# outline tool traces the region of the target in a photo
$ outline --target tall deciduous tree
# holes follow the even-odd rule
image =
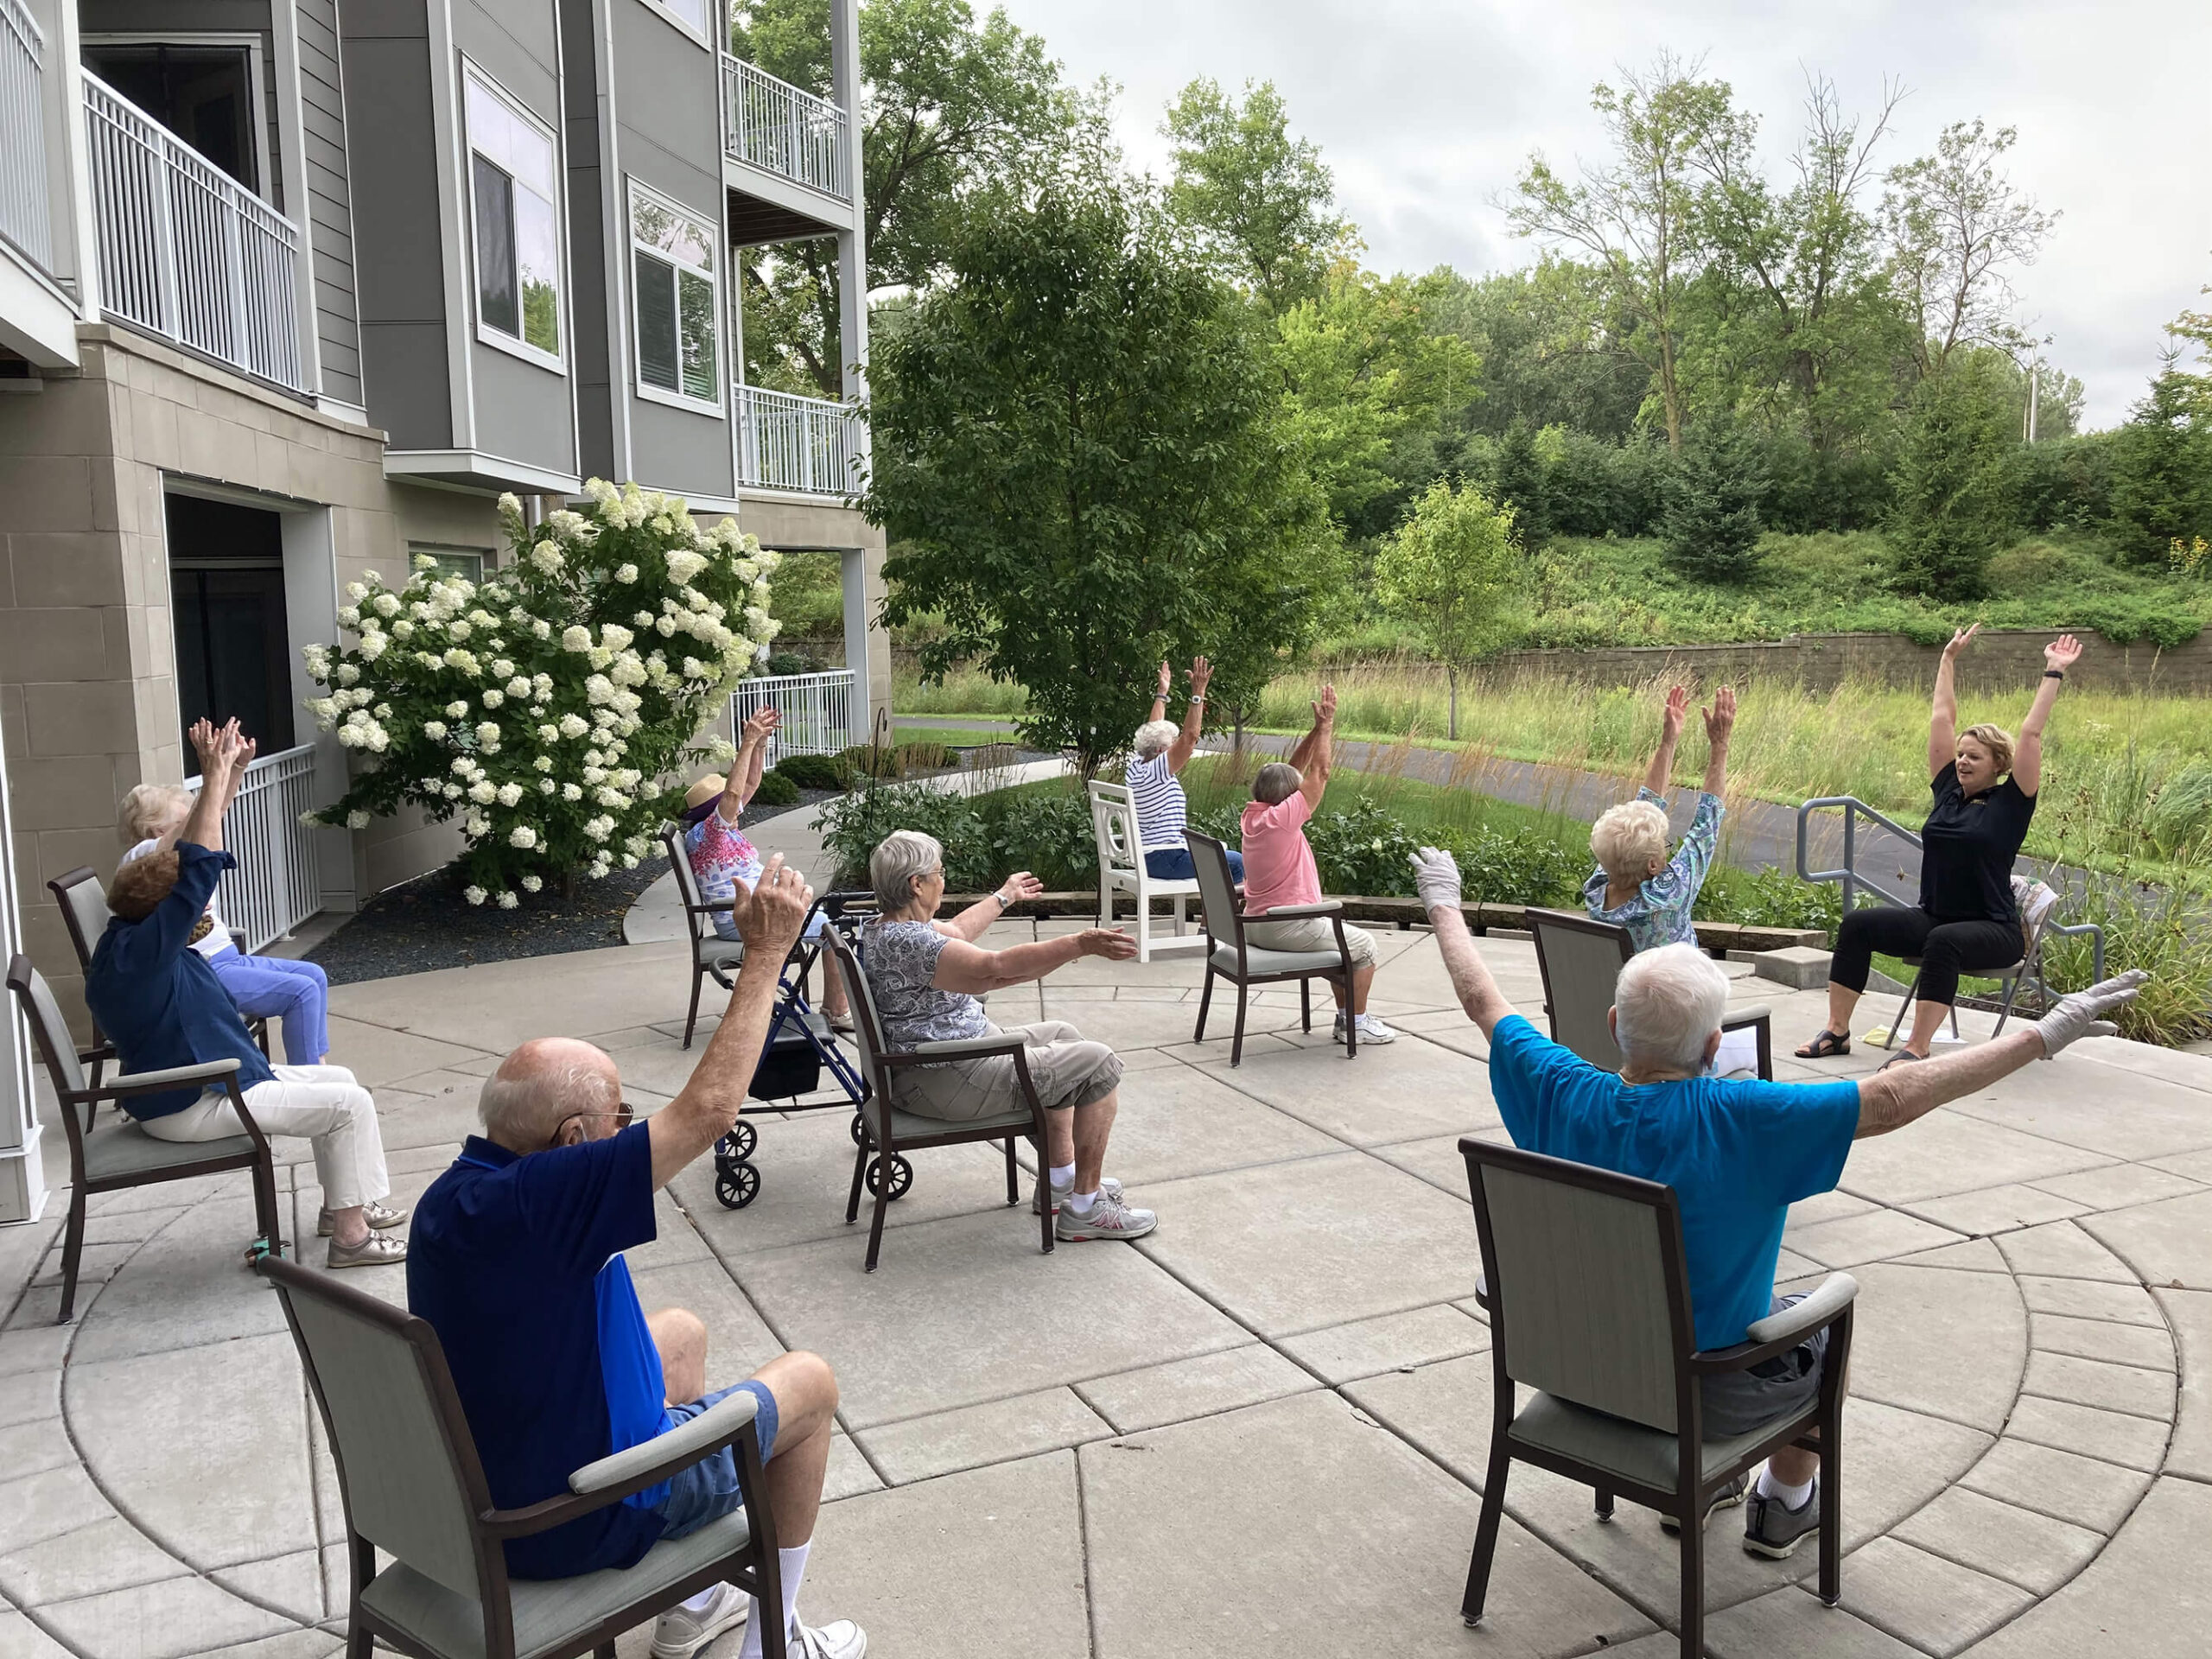
[[[1168,206],[1194,228],[1227,278],[1248,290],[1271,315],[1322,294],[1331,266],[1354,247],[1354,228],[1334,207],[1332,177],[1313,143],[1290,135],[1285,105],[1273,82],[1247,83],[1242,102],[1209,78],[1192,81],[1168,110],[1162,130],[1173,145]]]
[[[1378,550],[1375,569],[1378,596],[1416,630],[1427,653],[1445,666],[1449,690],[1447,736],[1456,741],[1457,693],[1459,682],[1481,658],[1502,645],[1509,636],[1522,553],[1510,508],[1497,505],[1478,490],[1439,481],[1419,499],[1405,522]]]
[[[865,509],[893,539],[887,622],[941,613],[945,632],[924,648],[923,671],[938,675],[969,659],[1029,692],[1022,730],[1031,742],[1075,748],[1086,772],[1124,744],[1149,703],[1154,664],[1204,649],[1216,660],[1216,696],[1249,702],[1274,665],[1311,630],[1329,530],[1321,502],[1281,423],[1280,400],[1250,310],[1220,283],[1138,187],[1111,175],[1071,169],[972,215],[950,242],[948,277],[918,300],[874,360],[872,418],[875,465]]]
[[[1891,478],[1895,502],[1885,528],[1899,586],[1946,601],[1976,600],[1986,590],[1986,564],[2015,528],[2014,433],[2004,383],[2001,354],[1954,353],[1948,368],[1920,383]]]

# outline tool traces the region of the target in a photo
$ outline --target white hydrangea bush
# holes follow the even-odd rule
[[[516,556],[479,584],[445,571],[426,556],[397,588],[372,572],[349,587],[337,620],[353,644],[305,648],[308,670],[326,693],[308,701],[309,713],[359,757],[346,796],[310,818],[354,828],[411,803],[438,821],[459,817],[468,844],[461,861],[467,902],[510,908],[548,883],[634,866],[648,852],[691,767],[728,759],[728,745],[696,735],[776,635],[768,579],[779,560],[727,518],[702,532],[680,498],[591,480],[585,511],[556,511],[533,530],[512,494],[499,504]]]

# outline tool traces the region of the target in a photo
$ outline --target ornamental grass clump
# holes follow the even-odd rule
[[[307,704],[320,725],[361,757],[345,798],[307,820],[358,828],[409,803],[439,822],[459,817],[467,843],[461,860],[468,902],[515,907],[522,893],[638,864],[668,813],[664,780],[730,755],[727,742],[697,738],[702,726],[775,634],[767,578],[779,559],[727,518],[702,533],[681,499],[592,480],[585,511],[556,511],[533,530],[512,494],[499,503],[515,558],[479,584],[443,570],[426,556],[397,589],[372,573],[350,586],[337,620],[355,645],[305,648],[309,674],[328,691]]]

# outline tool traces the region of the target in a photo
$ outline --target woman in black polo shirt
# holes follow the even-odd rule
[[[2024,940],[2011,884],[2012,866],[2032,817],[2040,784],[2043,732],[2066,673],[2083,649],[2072,634],[2063,635],[2045,648],[2046,669],[2017,743],[2001,728],[1984,723],[1957,734],[1954,662],[1979,631],[1979,623],[1956,633],[1942,654],[1936,679],[1929,748],[1934,804],[1923,829],[1922,892],[1917,908],[1883,906],[1858,909],[1843,918],[1832,962],[1827,1027],[1796,1053],[1813,1059],[1849,1052],[1850,1017],[1867,983],[1873,953],[1918,957],[1923,964],[1912,1033],[1888,1064],[1926,1058],[1935,1034],[1952,1010],[1961,972],[1993,972],[2021,961]]]

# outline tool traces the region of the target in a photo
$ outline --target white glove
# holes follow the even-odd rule
[[[1409,857],[1414,872],[1417,892],[1425,912],[1442,907],[1459,908],[1462,903],[1462,878],[1455,860],[1449,852],[1425,846]]]
[[[2070,1043],[2085,1036],[2107,1036],[2116,1034],[2116,1026],[2099,1016],[2137,997],[2138,988],[2150,977],[2145,970],[2133,969],[2063,998],[2054,1008],[2034,1025],[2044,1046],[2046,1058],[2053,1058]]]

